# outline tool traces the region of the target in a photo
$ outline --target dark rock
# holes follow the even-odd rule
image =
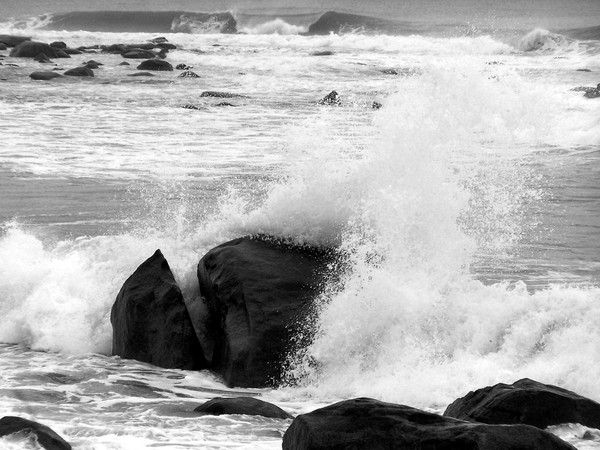
[[[84,66],[90,69],[97,69],[101,66],[103,65],[103,64],[93,60],[91,60],[84,63]]]
[[[65,42],[61,41],[55,41],[49,44],[52,48],[65,49],[67,48],[67,44]]]
[[[182,108],[186,109],[201,110],[205,110],[206,108],[200,106],[189,104],[185,104],[187,105],[183,105]]]
[[[148,72],[138,72],[130,74],[127,76],[134,77],[151,77],[156,76],[152,73]]]
[[[33,72],[29,75],[31,79],[35,80],[39,80],[46,81],[53,79],[63,76],[55,72],[49,71],[35,71],[37,72]]]
[[[106,53],[115,54],[121,54],[129,50],[129,47],[124,45],[125,44],[111,44],[113,45],[106,46],[102,46],[100,47],[102,51],[102,52]]]
[[[372,106],[373,109],[380,109],[383,105],[383,104],[377,101],[373,101]]]
[[[122,66],[129,66],[130,64],[129,62],[125,61],[122,62],[117,65]]]
[[[165,50],[176,50],[177,48],[177,46],[173,44],[169,43],[158,43],[156,47]]]
[[[0,51],[3,51],[8,49],[7,45],[3,43],[0,42]]]
[[[225,102],[221,102],[214,105],[216,107],[235,107],[238,105],[231,104],[233,103]]]
[[[393,404],[365,398],[360,398],[340,402],[296,417],[284,435],[282,449],[287,450],[363,450],[419,449],[442,450],[490,450],[494,449],[511,450],[574,450],[574,447],[551,434],[527,425],[494,425],[474,423],[444,417],[406,406]]]
[[[139,266],[136,270],[124,283],[111,310],[111,322],[113,326],[113,354],[130,359],[134,359],[167,368],[192,369],[201,369],[205,367],[204,359],[180,290],[175,281],[167,261],[158,249],[155,254]]]
[[[71,450],[71,445],[50,428],[46,426],[36,422],[22,418],[13,416],[5,416],[0,419],[0,437],[22,432],[25,433],[32,433],[36,435],[38,444],[46,450]]]
[[[80,50],[71,48],[62,49],[62,51],[68,55],[77,55],[82,54],[84,53]]]
[[[62,50],[58,49],[56,51],[56,57],[59,58],[70,58],[71,56],[66,52]]]
[[[22,43],[23,42],[31,40],[31,37],[20,36],[8,35],[0,35],[0,42],[8,47],[15,47]]]
[[[589,98],[596,98],[600,97],[600,83],[599,83],[596,88],[590,89],[585,91],[584,97]]]
[[[244,97],[241,95],[227,92],[209,91],[205,91],[201,93],[200,97],[204,97],[223,98],[237,98]]]
[[[168,39],[167,38],[163,36],[159,36],[150,40],[151,43],[156,44],[167,43],[168,41]]]
[[[589,427],[600,428],[600,404],[570,391],[554,386],[541,383],[526,378],[516,382],[512,385],[500,384],[470,392],[466,396],[455,401],[444,412],[445,416],[491,424],[526,424],[541,428],[566,423],[579,423]]]
[[[223,398],[217,397],[195,408],[193,411],[208,415],[230,415],[234,414],[243,415],[256,415],[270,418],[285,419],[289,419],[293,417],[287,413],[276,405],[251,397]]]
[[[323,98],[317,103],[320,105],[331,105],[340,106],[341,104],[341,100],[338,93],[334,90],[335,91],[332,91]]]
[[[130,59],[148,59],[155,58],[157,54],[151,51],[139,49],[134,49],[136,50],[130,50],[125,52],[121,54],[122,57]]]
[[[398,75],[401,73],[396,69],[392,68],[388,68],[386,69],[381,69],[380,72],[384,74],[391,75]]]
[[[21,43],[12,49],[10,56],[15,57],[22,57],[35,58],[41,53],[45,55],[50,58],[54,58],[57,57],[57,50],[49,46],[48,44],[39,42],[31,41],[28,40]]]
[[[178,76],[181,78],[201,78],[195,72],[188,70],[183,72]]]
[[[77,68],[70,69],[64,72],[64,75],[68,76],[89,77],[94,77],[94,72],[90,69],[86,67],[75,67]]]
[[[188,70],[193,68],[192,66],[188,66],[185,64],[181,63],[176,66],[175,69],[180,70]]]
[[[276,384],[281,374],[281,366],[291,346],[291,338],[302,323],[310,318],[312,304],[329,275],[328,264],[334,261],[333,250],[288,244],[267,236],[238,238],[212,249],[200,261],[198,267],[198,278],[204,309],[200,315],[192,314],[192,319],[210,369],[221,375],[228,386],[261,387]]]
[[[41,63],[50,63],[52,62],[45,54],[41,53],[32,59]]]
[[[335,54],[335,52],[331,51],[319,51],[311,53],[312,56],[331,56]]]
[[[590,69],[584,68],[582,69],[576,69],[576,71],[585,72],[592,72],[592,70]]]
[[[162,60],[146,60],[136,67],[139,70],[144,70],[165,71],[172,71],[173,69],[172,65],[166,61]]]

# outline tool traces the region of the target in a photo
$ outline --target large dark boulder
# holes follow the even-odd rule
[[[541,428],[564,423],[577,423],[594,428],[600,428],[600,404],[594,401],[562,388],[541,383],[526,378],[518,381],[511,385],[501,383],[470,392],[466,396],[456,400],[444,412],[445,416],[466,420],[492,424],[526,424]]]
[[[55,72],[49,71],[36,71],[34,72],[33,72],[29,75],[32,80],[37,80],[46,81],[63,76]]]
[[[113,326],[113,354],[129,359],[134,359],[167,368],[194,369],[201,369],[205,367],[204,359],[180,290],[176,283],[168,263],[158,249],[151,257],[139,266],[136,270],[125,282],[118,294],[111,311],[111,322]]]
[[[395,449],[434,450],[490,450],[494,449],[511,450],[574,450],[574,447],[549,433],[527,425],[492,425],[467,422],[430,413],[406,406],[388,403],[366,398],[359,398],[340,402],[296,417],[283,437],[283,450],[390,450]]]
[[[8,47],[15,47],[23,42],[31,40],[31,37],[20,36],[8,35],[0,35],[0,43],[4,44]]]
[[[218,397],[210,400],[194,409],[195,412],[201,413],[207,415],[227,415],[231,414],[248,415],[257,415],[270,418],[285,419],[289,419],[293,417],[287,413],[276,405],[251,397],[226,398]]]
[[[50,428],[42,424],[22,418],[13,416],[5,416],[0,419],[0,437],[6,436],[16,433],[32,433],[36,435],[38,444],[46,450],[71,450],[71,445]]]
[[[158,59],[151,59],[142,62],[141,64],[137,66],[137,70],[143,70],[164,71],[172,71],[173,67],[170,63],[164,60]]]
[[[27,40],[21,43],[14,47],[10,53],[10,57],[21,57],[36,58],[39,54],[43,54],[50,58],[57,58],[57,49],[56,49],[45,43]]]
[[[201,314],[191,314],[210,368],[222,376],[227,386],[262,387],[276,384],[281,374],[281,366],[290,347],[290,341],[301,323],[309,318],[313,301],[327,279],[329,265],[333,260],[333,251],[313,247],[288,244],[269,237],[262,236],[239,238],[221,245],[208,252],[198,263],[198,276],[202,303]]]

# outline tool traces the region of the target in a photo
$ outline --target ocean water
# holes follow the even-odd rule
[[[600,99],[589,99],[573,88],[600,84],[600,5],[597,1],[423,2],[306,2],[300,6],[279,1],[223,3],[192,1],[163,2],[119,1],[110,2],[2,0],[0,33],[27,35],[44,42],[63,40],[71,46],[143,42],[161,35],[178,46],[166,60],[191,66],[200,78],[178,78],[180,71],[158,72],[151,78],[130,77],[138,61],[121,67],[122,56],[90,52],[44,65],[0,51],[0,326],[0,411],[47,423],[78,449],[281,448],[281,437],[291,422],[244,416],[197,417],[192,408],[215,396],[256,395],[296,415],[348,397],[367,396],[439,412],[472,389],[526,377],[565,387],[600,402],[600,206]],[[347,256],[351,270],[320,296],[318,320],[302,332],[310,345],[290,353],[282,385],[278,389],[230,390],[210,373],[162,369],[111,356],[110,308],[123,281],[160,247],[188,299],[198,295],[194,268],[207,250],[234,237],[261,232],[318,245],[334,245]],[[74,67],[90,59],[104,63],[92,79],[30,80],[31,71]],[[580,448],[600,448],[600,431],[592,430],[593,440],[582,440],[586,427],[565,424],[550,430]],[[1,448],[38,448],[26,435],[0,440]],[[221,100],[199,97],[205,89],[241,94],[219,107]],[[341,95],[341,107],[316,104],[333,89]],[[235,33],[225,25],[234,18]]]

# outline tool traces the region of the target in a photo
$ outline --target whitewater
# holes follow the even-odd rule
[[[187,64],[200,78],[178,78],[179,71],[156,73],[152,78],[130,77],[138,61],[123,67],[121,55],[88,53],[53,62],[66,70],[92,58],[103,63],[94,78],[40,82],[29,80],[29,72],[56,67],[0,53],[0,289],[0,410],[50,425],[77,449],[279,448],[289,421],[246,416],[197,417],[192,409],[214,396],[256,395],[297,416],[342,399],[366,396],[438,412],[470,390],[526,377],[563,387],[599,401],[600,349],[600,99],[585,98],[576,88],[600,83],[600,38],[597,8],[582,21],[554,28],[498,29],[498,25],[397,19],[381,14],[369,18],[357,8],[327,16],[313,8],[273,15],[264,11],[194,12],[183,2],[173,13],[116,15],[63,9],[0,18],[0,34],[23,34],[42,42],[65,41],[71,47],[144,42],[162,35],[178,47],[166,56],[172,64]],[[111,356],[110,309],[121,286],[134,269],[160,247],[187,299],[197,297],[196,263],[208,250],[230,239],[257,232],[315,245],[335,246],[348,262],[348,270],[318,298],[318,321],[305,327],[298,339],[310,344],[290,353],[282,385],[274,389],[228,389],[212,373],[164,369]],[[594,439],[584,441],[585,426],[563,425],[550,430],[579,448],[600,448],[600,432],[591,429]],[[1,448],[39,448],[28,437],[0,438]],[[221,107],[221,100],[199,97],[206,89],[240,94]],[[318,101],[334,89],[341,95],[342,106],[318,106]],[[236,20],[236,32],[227,29],[230,17]],[[140,15],[139,29],[126,26]],[[314,24],[327,24],[316,33]]]

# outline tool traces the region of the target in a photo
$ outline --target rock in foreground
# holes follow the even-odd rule
[[[0,419],[0,437],[6,436],[16,433],[33,433],[36,435],[38,444],[46,450],[71,450],[71,445],[50,428],[46,426],[36,422],[22,418],[13,416],[5,416]]]
[[[406,406],[393,404],[365,398],[360,398],[340,402],[296,417],[284,435],[283,442],[283,450],[390,450],[394,449],[435,450],[490,450],[494,449],[511,450],[574,450],[574,447],[551,434],[527,425],[494,425],[471,423],[444,417]]]
[[[195,408],[193,411],[208,415],[224,415],[229,414],[252,415],[257,415],[270,418],[285,419],[289,419],[293,417],[287,413],[276,405],[251,397],[223,398],[217,397]]]
[[[167,261],[158,249],[154,255],[140,265],[126,281],[118,294],[111,311],[111,322],[113,326],[113,354],[167,368],[194,369],[204,369],[204,359],[180,290],[175,281]]]
[[[200,291],[205,307],[204,317],[192,317],[201,341],[202,348],[210,368],[222,376],[227,386],[254,387],[263,387],[276,384],[280,377],[282,364],[294,333],[309,314],[312,303],[326,278],[329,264],[333,258],[333,252],[312,247],[291,245],[266,237],[245,237],[228,242],[209,251],[199,262],[198,273]]]
[[[470,392],[466,396],[455,401],[444,411],[444,416],[466,420],[492,424],[526,424],[541,428],[566,423],[577,423],[594,428],[600,428],[600,404],[570,391],[554,386],[541,383],[526,378],[518,381],[511,385],[501,383]]]

